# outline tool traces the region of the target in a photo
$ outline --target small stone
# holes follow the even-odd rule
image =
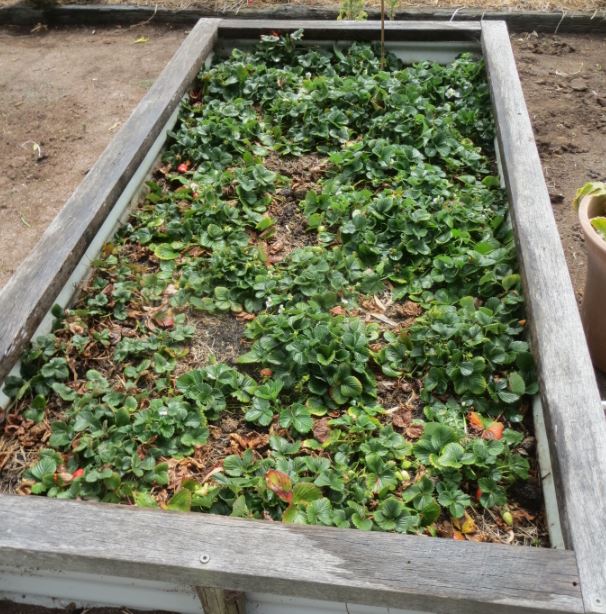
[[[564,201],[564,195],[560,193],[556,193],[550,192],[549,196],[552,203],[556,204],[560,203]]]
[[[585,81],[584,80],[580,78],[575,78],[577,79],[573,79],[570,83],[570,86],[573,90],[578,91],[584,91],[588,89],[588,87]]]
[[[598,97],[597,100],[598,104],[603,107],[606,107],[606,97]]]

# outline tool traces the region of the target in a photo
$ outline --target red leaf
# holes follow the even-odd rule
[[[479,413],[473,411],[468,414],[467,419],[470,426],[473,430],[478,431],[484,431],[484,423],[482,418]]]
[[[484,439],[493,440],[498,440],[502,439],[503,435],[504,427],[503,423],[495,421],[491,423],[485,431],[482,436]]]
[[[272,491],[282,500],[288,503],[292,501],[293,496],[292,489],[292,482],[289,476],[282,472],[275,470],[269,470],[264,477],[268,488]]]

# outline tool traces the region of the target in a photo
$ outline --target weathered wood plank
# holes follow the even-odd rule
[[[95,573],[241,591],[252,591],[450,614],[477,614],[582,613],[582,607],[573,552],[478,543],[313,526],[296,526],[195,513],[181,514],[111,505],[52,500],[44,498],[0,496],[0,555],[3,565],[57,571]]]
[[[521,268],[525,284],[533,351],[536,358],[562,525],[567,547],[572,548],[576,554],[584,603],[587,613],[606,613],[606,518],[606,423],[578,311],[536,146],[505,24],[496,22],[483,24],[482,40],[498,128],[498,138],[508,190]]]
[[[199,18],[208,17],[229,18],[228,14],[220,10],[198,9],[179,9],[175,10],[142,6],[114,5],[64,5],[43,10],[21,5],[14,5],[0,8],[0,25],[34,25],[42,21],[54,26],[77,26],[130,25],[150,20],[157,24],[194,25]],[[505,20],[511,31],[522,32],[526,31],[570,33],[606,33],[606,12],[588,13],[568,11],[543,12],[537,11],[515,11],[481,10],[470,8],[446,9],[407,8],[395,12],[394,19],[404,21],[415,20],[442,21]],[[256,8],[242,8],[235,16],[240,19],[313,19],[336,20],[341,8],[336,3],[332,6],[309,6],[293,4],[279,4]],[[380,20],[379,10],[370,6],[367,10],[369,20]]]
[[[0,293],[0,382],[7,375],[42,319],[51,307],[55,298],[67,280],[109,212],[178,104],[205,59],[212,49],[217,37],[218,20],[202,20],[190,33],[167,66],[56,217],[51,223],[30,255],[21,265]]]
[[[256,19],[223,19],[219,25],[219,36],[224,39],[258,38],[260,34],[267,34],[273,31],[283,32],[291,32],[301,28],[305,30],[307,39],[318,40],[378,40],[381,29],[380,21],[348,21]],[[481,28],[480,22],[412,21],[387,21],[385,25],[385,41],[443,41],[479,40]]]
[[[215,588],[210,588],[196,587],[195,590],[199,598],[202,605],[204,614],[245,614],[246,610],[246,601],[245,594],[241,592],[231,591],[227,591]]]

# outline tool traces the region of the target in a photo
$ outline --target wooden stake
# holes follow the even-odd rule
[[[385,62],[385,55],[384,51],[385,43],[385,0],[381,0],[381,32],[380,36],[381,54],[381,59],[380,66],[383,71]]]
[[[241,592],[230,591],[214,588],[195,587],[195,590],[202,604],[203,608],[204,614],[245,614],[245,594]]]

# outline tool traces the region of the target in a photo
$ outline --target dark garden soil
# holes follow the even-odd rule
[[[0,285],[6,282],[107,143],[183,38],[183,31],[139,28],[96,32],[81,30],[26,33],[0,32],[0,126],[0,168],[7,169],[0,176],[0,206],[3,222],[0,226]],[[555,214],[577,298],[581,301],[586,262],[582,236],[571,203],[575,190],[587,180],[606,180],[606,40],[597,37],[573,36],[540,36],[532,34],[511,37],[538,143]],[[275,235],[266,241],[269,260],[277,262],[309,240],[296,204],[322,174],[323,159],[308,156],[292,168],[283,167],[284,159],[270,160],[267,168],[297,179],[287,190],[279,191],[268,212],[277,220]],[[217,459],[195,456],[169,463],[170,483],[179,484],[186,476],[205,481],[211,476],[207,472],[226,454],[267,446],[266,436],[251,429],[238,413],[226,411],[218,425],[211,427],[210,442]],[[544,540],[538,487],[532,477],[528,485],[513,494],[516,534],[488,510],[472,519],[484,541],[538,543]],[[241,335],[245,323],[227,316],[201,315],[195,323],[197,331],[190,358],[198,367],[216,361],[230,362],[242,352]],[[379,401],[390,411],[394,428],[401,429],[411,441],[415,439],[413,420],[418,412],[417,383],[398,381],[399,390],[392,390],[394,380],[378,380]],[[415,303],[390,304],[377,297],[372,304],[361,304],[357,316],[383,325],[404,327],[418,316]],[[43,611],[0,602],[0,612],[31,614]],[[15,458],[21,466],[30,463],[26,452],[22,446]],[[443,526],[437,531],[451,537],[453,526]],[[458,534],[468,532],[462,527],[454,526]],[[24,67],[36,66],[30,74]],[[143,35],[148,41],[135,43]],[[318,440],[323,434],[313,429]],[[533,442],[527,441],[532,456]]]

